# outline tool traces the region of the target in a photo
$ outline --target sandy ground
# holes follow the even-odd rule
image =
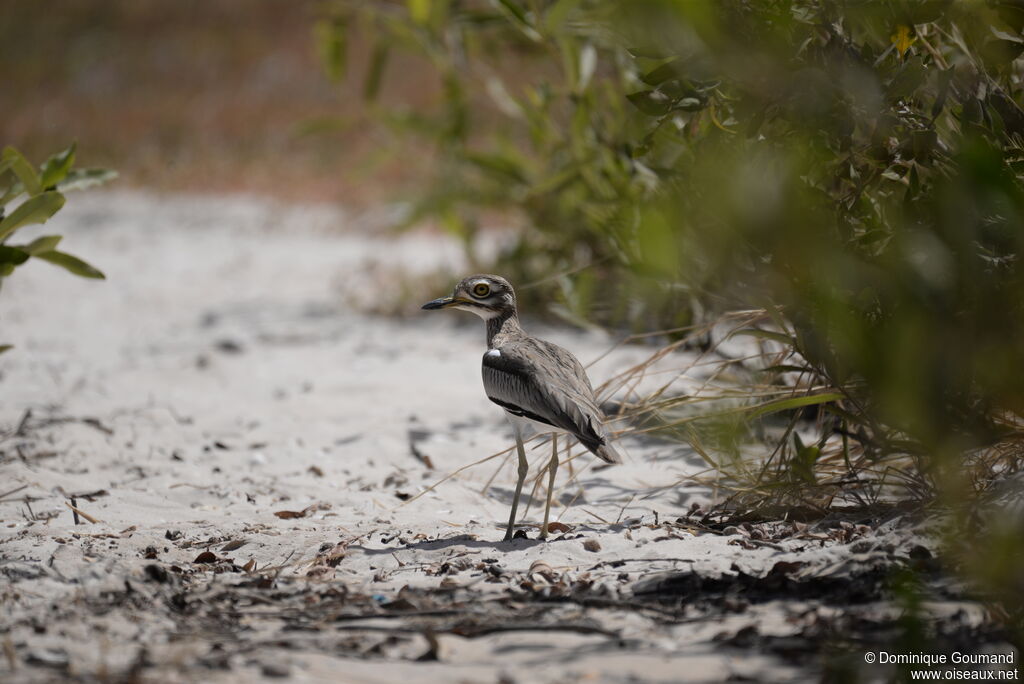
[[[346,215],[333,209],[279,206],[246,198],[155,197],[131,192],[73,196],[66,210],[37,234],[64,233],[67,249],[104,268],[107,282],[85,282],[33,262],[3,284],[1,342],[17,345],[0,360],[0,598],[1,680],[251,681],[260,678],[352,682],[649,682],[819,679],[823,649],[845,625],[855,632],[893,618],[882,587],[892,565],[931,557],[926,542],[896,511],[861,520],[716,528],[686,517],[694,503],[707,507],[715,494],[687,479],[704,467],[683,445],[624,438],[625,465],[600,469],[588,455],[560,469],[555,517],[566,526],[549,543],[536,540],[540,508],[534,504],[523,518],[527,538],[500,542],[515,476],[501,455],[464,471],[459,469],[512,446],[510,429],[480,388],[483,327],[473,316],[409,311],[408,317],[384,318],[358,313],[376,298],[395,298],[402,275],[450,269],[452,284],[464,274],[458,247],[432,235],[394,238],[374,229],[380,217]],[[535,326],[530,330],[569,347],[587,364],[615,343],[603,336]],[[603,358],[589,371],[597,384],[644,357],[647,350],[627,347]],[[978,605],[954,601],[938,607],[973,629],[983,620]],[[549,450],[539,439],[531,453],[537,473]],[[423,290],[422,301],[445,293]]]

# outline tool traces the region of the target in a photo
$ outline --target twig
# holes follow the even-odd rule
[[[495,625],[476,627],[458,625],[445,629],[434,629],[434,633],[446,633],[453,634],[467,638],[475,638],[503,632],[536,631],[562,631],[575,632],[583,634],[597,634],[613,638],[620,638],[620,634],[596,626],[579,624],[545,624],[515,624]],[[414,633],[419,634],[423,633],[423,628],[395,626],[397,627],[369,625],[335,625],[334,630],[387,632],[394,633]]]
[[[8,496],[16,493],[28,487],[27,484],[8,491],[0,494],[0,499],[6,498]]]
[[[603,523],[607,525],[613,524],[602,517],[598,515],[587,509],[582,508],[580,509],[598,520]]]
[[[15,431],[15,436],[24,436],[26,432],[28,422],[32,416],[32,412],[31,408],[25,410],[25,412],[19,422],[18,426]]]
[[[616,519],[615,524],[619,524],[626,509],[636,498],[635,492],[628,501],[624,504],[620,510],[617,518]]]
[[[16,650],[9,634],[4,636],[3,647],[4,652],[9,664],[9,668],[12,672],[17,670],[18,660]]]
[[[89,522],[93,524],[103,522],[86,513],[72,504],[71,502],[65,500],[65,505],[70,509],[76,514],[80,516]]]

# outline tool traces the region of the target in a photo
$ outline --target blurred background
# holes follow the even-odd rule
[[[362,125],[366,112],[358,86],[329,77],[313,33],[326,5],[314,0],[272,0],[255,4],[236,0],[190,0],[170,4],[157,1],[64,0],[47,6],[31,0],[11,0],[0,17],[0,63],[5,93],[0,135],[5,144],[15,144],[29,159],[42,160],[77,139],[79,164],[117,169],[121,187],[204,193],[250,193],[289,200],[337,201],[356,206],[377,201],[411,180],[410,154],[401,155],[377,132]],[[396,70],[388,89],[415,103],[430,97],[431,73]],[[355,36],[351,54],[352,69],[363,68],[365,53]]]
[[[748,505],[808,505],[822,512],[838,501],[865,505],[904,500],[950,507],[948,562],[974,579],[1018,634],[1024,617],[1024,520],[1007,516],[982,529],[979,514],[1021,472],[1024,291],[1019,261],[1024,242],[1024,111],[1022,98],[1024,5],[1016,0],[896,0],[885,2],[654,0],[416,0],[105,2],[7,0],[0,22],[0,63],[4,82],[2,137],[37,163],[77,139],[80,163],[118,169],[121,187],[216,193],[242,192],[296,201],[332,201],[355,207],[398,201],[404,209],[394,228],[431,225],[458,237],[475,269],[501,272],[520,285],[520,299],[530,311],[579,326],[601,325],[620,334],[659,332],[644,339],[711,351],[716,320],[732,310],[755,311],[759,317],[742,332],[764,343],[755,359],[722,359],[736,377],[746,420],[702,431],[685,421],[691,397],[656,397],[630,408],[633,419],[691,444],[732,475]],[[482,238],[500,225],[500,250],[480,250]],[[741,445],[759,444],[757,465],[740,462]],[[790,403],[763,409],[767,391]]]

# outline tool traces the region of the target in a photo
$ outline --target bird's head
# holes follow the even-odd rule
[[[428,310],[454,308],[472,312],[485,320],[497,317],[510,312],[515,312],[516,304],[515,294],[509,282],[500,276],[480,274],[464,278],[454,289],[452,295],[434,300],[423,305],[422,308]]]

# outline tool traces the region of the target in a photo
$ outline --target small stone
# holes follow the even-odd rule
[[[583,542],[583,547],[586,551],[593,552],[597,552],[601,550],[601,545],[597,540],[593,539],[588,539]]]
[[[921,545],[916,545],[909,550],[908,555],[913,560],[928,560],[932,558],[932,553],[925,547]]]
[[[292,670],[287,665],[280,663],[266,663],[262,665],[262,674],[267,677],[276,678],[286,678],[290,676]]]
[[[149,564],[144,567],[144,573],[149,580],[159,583],[164,583],[168,582],[170,578],[166,569],[156,564]]]

